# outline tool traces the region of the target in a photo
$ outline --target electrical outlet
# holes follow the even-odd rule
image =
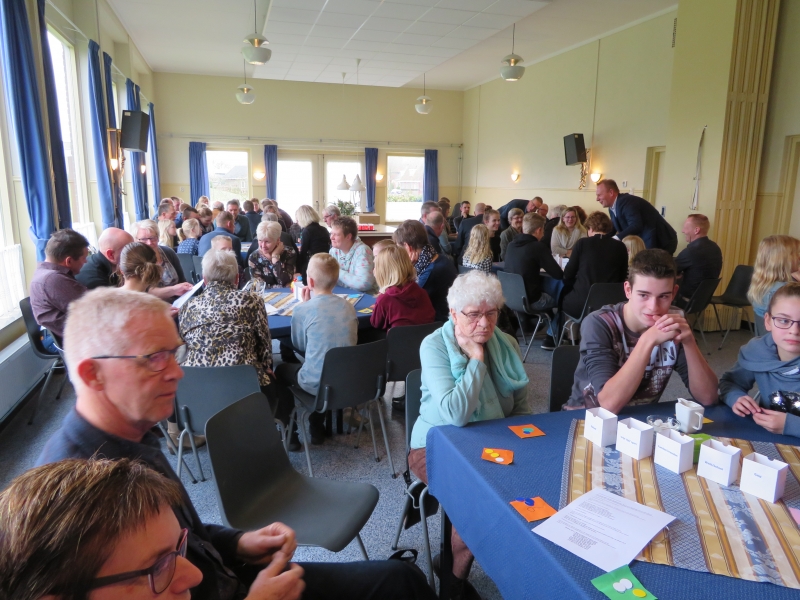
[[[661,209],[661,213],[662,217],[665,217],[666,213],[666,206],[662,205]]]
[[[184,188],[182,185],[180,188],[181,193],[182,192],[184,192]]]
[[[627,188],[628,186],[628,182],[629,181],[626,180],[622,181],[622,186],[623,188]]]

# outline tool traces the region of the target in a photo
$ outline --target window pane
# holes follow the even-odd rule
[[[249,160],[248,152],[242,151],[207,151],[206,153],[209,182],[210,198],[212,202],[219,201],[224,204],[231,199],[245,200],[250,198],[249,183]]]
[[[343,174],[351,186],[357,173],[363,182],[363,175],[360,161],[327,161],[326,170],[326,195],[325,193],[326,204],[336,204],[337,200],[352,202],[355,195],[348,190],[338,190],[337,187],[342,181]]]
[[[279,160],[277,164],[277,200],[281,208],[294,218],[295,211],[302,205],[314,206],[312,174],[313,170],[312,160]]]
[[[386,220],[392,222],[402,221],[408,219],[418,219],[420,215],[420,209],[422,202],[424,171],[424,157],[402,156],[391,156],[387,156],[387,211]]]

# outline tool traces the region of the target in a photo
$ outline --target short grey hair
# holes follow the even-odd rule
[[[279,220],[277,215],[273,213],[265,211],[263,211],[261,219],[262,223],[265,222],[276,222],[276,224]]]
[[[555,217],[561,218],[566,211],[569,207],[563,204],[552,207],[549,211],[547,217],[548,219],[557,218]]]
[[[233,205],[240,207],[240,203],[238,199],[231,199],[227,201],[226,206]]]
[[[158,314],[169,315],[170,305],[150,294],[126,290],[119,288],[102,287],[88,292],[70,304],[64,334],[65,359],[71,381],[78,384],[81,380],[77,371],[78,364],[87,358],[104,355],[124,355],[128,353],[130,335],[129,324],[136,326],[149,320],[147,315]]]
[[[471,270],[470,272],[458,276],[450,288],[447,298],[449,308],[459,312],[468,306],[478,306],[483,302],[500,309],[505,303],[501,285],[496,277],[477,270]]]
[[[211,282],[226,282],[235,285],[238,277],[238,265],[234,253],[226,250],[216,250],[212,248],[203,256],[202,265],[203,276],[206,281]]]
[[[258,241],[266,240],[272,243],[277,241],[280,237],[282,229],[279,223],[270,221],[262,221],[258,226],[256,232]]]
[[[158,225],[155,220],[146,219],[135,222],[131,225],[131,234],[137,242],[139,230],[144,230],[148,231],[153,236],[158,238],[160,234]]]
[[[323,211],[323,215],[332,215],[341,216],[341,213],[338,207],[334,205],[329,205],[325,207]]]

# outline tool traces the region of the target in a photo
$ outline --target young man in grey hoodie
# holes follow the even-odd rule
[[[629,268],[628,279],[624,285],[628,301],[606,306],[586,316],[581,325],[580,360],[575,375],[571,396],[564,409],[601,407],[618,414],[626,405],[658,402],[674,369],[678,372],[694,399],[705,406],[717,403],[717,379],[697,345],[690,326],[679,309],[670,308],[677,292],[675,262],[671,255],[661,249],[648,249],[637,254]]]
[[[752,415],[754,422],[773,433],[800,437],[800,406],[789,406],[790,413],[770,409],[771,397],[777,391],[788,400],[787,392],[800,395],[800,283],[789,283],[780,288],[772,298],[765,316],[765,327],[768,333],[762,337],[753,339],[740,349],[738,359],[734,367],[723,375],[720,381],[720,399],[730,406],[738,416]],[[755,383],[761,394],[759,402],[752,398],[749,394]]]

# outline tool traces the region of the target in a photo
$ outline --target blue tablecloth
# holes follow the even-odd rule
[[[291,333],[291,317],[272,315],[267,317],[271,336],[273,339],[290,337]],[[371,313],[367,314],[359,313],[359,310],[373,306],[375,303],[375,297],[364,293],[362,297],[355,306],[358,322],[359,329],[370,327],[370,321]],[[336,286],[333,291],[335,294],[355,294],[360,292],[347,288]],[[290,288],[271,288],[268,292],[290,292]]]
[[[517,497],[540,496],[554,508],[558,508],[567,437],[571,420],[584,417],[584,411],[566,411],[475,423],[462,428],[451,426],[431,428],[427,440],[427,466],[431,492],[441,503],[458,532],[506,599],[546,598],[551,600],[582,598],[601,599],[606,597],[589,582],[603,571],[530,531],[537,523],[527,523],[508,503]],[[632,571],[647,589],[661,600],[757,598],[761,600],[798,599],[800,593],[793,589],[643,562],[633,561]],[[770,434],[747,418],[736,417],[726,405],[706,409],[706,416],[715,422],[704,426],[703,433],[799,446],[798,438]],[[627,408],[623,414],[644,420],[648,414],[674,415],[674,402]],[[480,458],[484,446],[514,451],[514,463],[507,466],[494,465]],[[534,423],[546,433],[544,437],[520,439],[508,429],[508,425]]]

